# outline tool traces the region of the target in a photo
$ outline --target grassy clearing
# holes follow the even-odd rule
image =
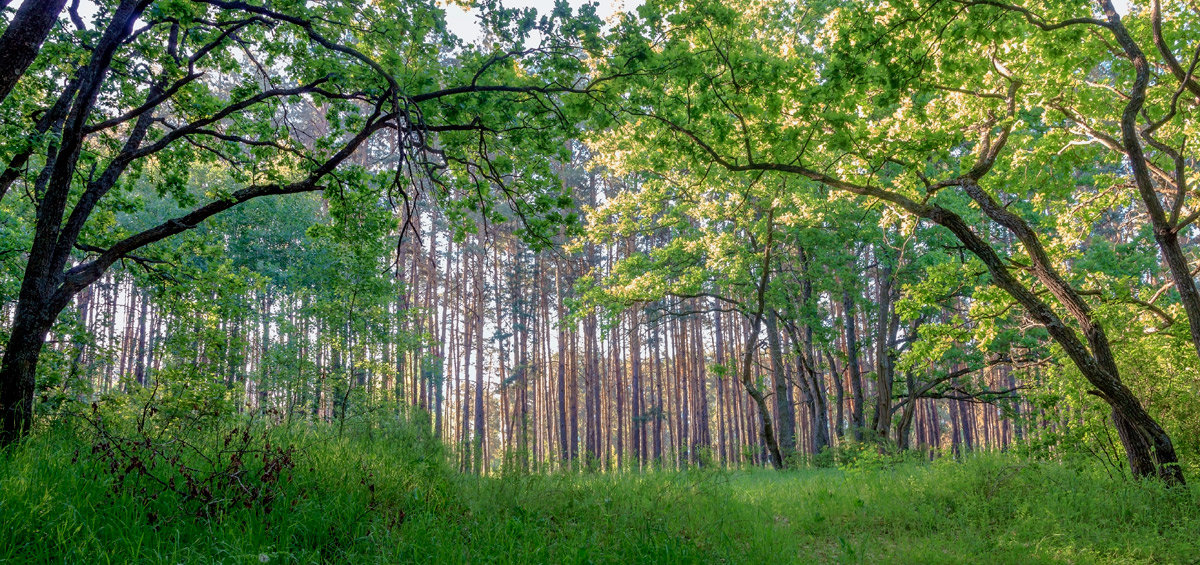
[[[483,478],[461,475],[448,467],[441,449],[428,436],[402,428],[338,435],[334,429],[270,432],[302,447],[294,467],[281,478],[269,511],[263,504],[238,504],[201,518],[176,493],[155,494],[149,480],[129,480],[114,489],[114,476],[75,432],[46,432],[0,457],[0,562],[158,563],[467,562],[528,563],[867,563],[1194,562],[1200,554],[1200,513],[1195,493],[1114,479],[1094,467],[1024,461],[1011,456],[977,456],[960,463],[946,461],[838,469],[661,472],[608,475],[511,475]]]

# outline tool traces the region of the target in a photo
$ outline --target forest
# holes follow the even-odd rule
[[[1200,554],[1200,152],[1200,5],[1191,0],[652,0],[634,3],[488,0],[0,0],[0,541],[0,562],[305,563],[1188,563]]]

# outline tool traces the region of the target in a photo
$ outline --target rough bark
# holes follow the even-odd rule
[[[786,368],[782,356],[782,348],[777,316],[774,310],[769,309],[766,315],[766,328],[768,336],[768,345],[775,392],[775,406],[779,427],[778,441],[781,454],[784,459],[794,457],[796,445],[795,410],[794,405],[789,400],[788,389],[791,385],[788,381]]]
[[[847,368],[850,378],[852,402],[850,429],[853,437],[856,441],[862,441],[865,425],[864,406],[865,400],[858,349],[856,310],[855,302],[848,289],[843,289],[842,299],[847,355]]]
[[[36,57],[43,43],[56,22],[60,13],[66,4],[66,0],[24,0],[0,38],[0,102],[4,101]]]

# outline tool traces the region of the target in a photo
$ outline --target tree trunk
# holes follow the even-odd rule
[[[634,310],[631,314],[630,327],[631,398],[631,417],[633,437],[633,452],[639,469],[644,462],[646,447],[646,424],[644,416],[644,405],[643,387],[641,371],[641,344],[640,333],[641,329],[638,310]]]
[[[566,326],[563,322],[565,315],[563,300],[565,289],[561,263],[557,263],[556,267],[557,291],[557,318],[559,323],[558,334],[557,398],[558,402],[557,414],[559,431],[559,444],[560,458],[562,462],[570,461],[569,438],[567,423],[566,368],[567,342]]]
[[[865,400],[863,391],[861,370],[858,349],[856,310],[854,301],[848,289],[844,289],[842,298],[847,354],[847,367],[849,372],[853,404],[851,412],[851,430],[853,438],[857,441],[863,440],[863,430],[865,426],[864,407]]]
[[[907,373],[906,378],[907,387],[909,392],[909,397],[903,407],[900,421],[896,423],[896,433],[895,438],[899,451],[905,451],[910,449],[910,433],[914,418],[917,399],[913,394],[915,390],[915,383],[911,373]]]
[[[892,306],[893,300],[893,270],[891,264],[886,259],[877,256],[877,260],[885,263],[877,278],[878,302],[877,334],[875,338],[876,354],[876,411],[873,426],[876,439],[886,443],[891,426],[892,413],[891,406],[891,399],[893,379],[893,370],[891,345],[894,340],[897,318],[894,314]]]
[[[48,301],[36,301],[23,297],[18,302],[14,315],[11,336],[0,364],[0,448],[10,444],[28,432],[33,422],[33,403],[36,386],[36,369],[48,333],[61,308],[56,308]]]
[[[5,100],[39,52],[42,44],[52,29],[67,0],[24,0],[0,39],[0,103]]]
[[[844,409],[845,393],[841,375],[836,365],[836,361],[832,355],[826,352],[825,357],[829,367],[830,375],[835,387],[835,400],[836,406],[835,410],[833,431],[839,445],[844,438],[844,430],[843,426],[844,418]]]
[[[794,406],[789,400],[788,390],[791,386],[786,376],[786,368],[783,362],[781,341],[779,333],[777,315],[774,310],[769,310],[766,314],[766,325],[775,393],[775,405],[779,426],[779,450],[782,457],[786,459],[794,456],[796,444],[795,411]]]

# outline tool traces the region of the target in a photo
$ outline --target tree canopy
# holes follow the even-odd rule
[[[432,1],[121,0],[95,3],[23,2],[0,35],[0,284],[3,360],[0,370],[0,444],[18,440],[64,402],[165,384],[201,388],[227,411],[268,411],[340,425],[357,414],[412,404],[429,413],[438,436],[455,446],[460,468],[482,472],[498,464],[608,465],[750,461],[784,468],[864,444],[880,452],[998,447],[1109,449],[1119,443],[1131,474],[1181,484],[1197,453],[1196,372],[1200,365],[1200,293],[1196,286],[1196,108],[1200,101],[1200,31],[1188,2],[935,0],[893,1],[649,0],[602,23],[593,3],[575,10],[560,0],[547,15],[490,1],[473,2],[484,35],[469,43],[447,28],[443,5]]]

